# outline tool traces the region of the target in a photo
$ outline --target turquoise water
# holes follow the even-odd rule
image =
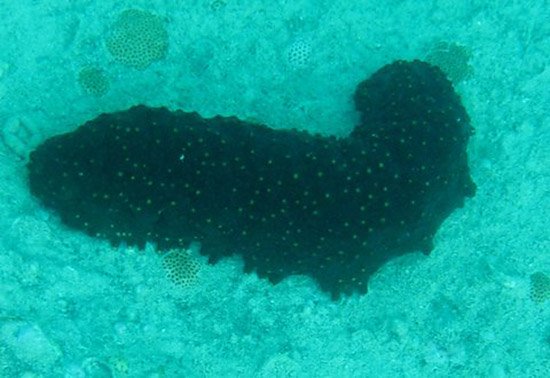
[[[550,67],[550,9],[546,1],[403,1],[369,2],[334,1],[250,2],[239,1],[133,2],[56,1],[42,2],[26,0],[1,2],[0,101],[0,377],[332,377],[544,377],[550,369],[550,337],[548,288],[533,289],[550,274],[549,209]],[[189,268],[174,280],[175,267],[148,247],[144,252],[122,246],[118,249],[67,228],[29,194],[25,165],[29,152],[49,137],[72,130],[100,113],[118,111],[140,103],[198,112],[205,117],[217,114],[261,122],[276,128],[297,128],[325,135],[346,135],[358,121],[351,98],[356,85],[382,66],[395,60],[417,58],[439,64],[453,81],[477,131],[469,144],[469,162],[478,193],[447,219],[437,233],[432,255],[409,254],[385,264],[370,280],[368,294],[332,301],[307,277],[292,277],[275,286],[243,271],[238,257],[210,266],[192,247],[187,255],[199,272]],[[129,30],[143,22],[149,37],[136,40],[124,35],[123,11],[135,8],[146,11],[145,21],[137,16]]]

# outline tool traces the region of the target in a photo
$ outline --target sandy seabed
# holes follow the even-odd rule
[[[534,301],[530,294],[532,273],[550,274],[550,193],[550,94],[550,9],[545,0],[453,1],[274,1],[199,0],[183,2],[161,1],[44,1],[20,0],[0,3],[0,137],[0,376],[11,377],[223,377],[461,377],[543,377],[550,369],[550,301]],[[476,132],[469,145],[470,165],[478,194],[448,218],[436,235],[436,247],[430,256],[414,253],[389,262],[371,279],[369,294],[333,302],[309,280],[298,276],[275,286],[243,272],[238,258],[210,266],[204,262],[193,286],[177,287],[167,277],[160,257],[150,250],[116,249],[67,228],[28,194],[25,159],[33,148],[50,136],[69,131],[102,112],[120,111],[138,103],[200,112],[204,117],[218,114],[263,122],[275,128],[298,128],[329,135],[345,135],[357,121],[351,96],[357,83],[393,59],[424,59],[440,41],[468,47],[472,73],[456,85]],[[106,40],[119,13],[135,7],[163,17],[170,42],[166,57],[141,71],[117,63],[106,47]],[[84,67],[99,68],[108,80],[108,91],[98,98],[82,88],[77,78]],[[290,53],[298,47],[304,54],[298,62]]]

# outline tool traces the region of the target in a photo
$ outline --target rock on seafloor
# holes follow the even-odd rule
[[[355,102],[362,119],[347,138],[323,137],[293,130],[276,130],[230,117],[203,118],[196,113],[138,106],[116,113],[100,115],[72,132],[48,139],[31,154],[28,166],[30,191],[47,207],[57,213],[65,224],[95,237],[107,239],[116,246],[122,243],[142,247],[149,241],[162,250],[186,246],[194,240],[202,244],[201,252],[213,263],[224,257],[236,254],[243,258],[246,273],[253,271],[275,283],[291,275],[306,275],[316,280],[321,289],[338,298],[341,294],[366,293],[369,276],[389,259],[413,251],[431,252],[433,235],[448,215],[476,192],[470,177],[466,149],[472,130],[467,114],[451,84],[439,69],[421,61],[397,61],[380,69],[356,87]]]

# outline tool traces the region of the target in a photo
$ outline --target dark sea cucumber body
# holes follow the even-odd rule
[[[160,250],[188,246],[191,241],[201,241],[203,253],[213,262],[234,254],[241,256],[247,272],[253,271],[275,283],[291,275],[304,274],[316,280],[321,288],[336,298],[343,294],[366,293],[369,276],[391,257],[418,250],[428,253],[432,248],[432,238],[445,218],[475,192],[467,164],[466,147],[471,131],[468,117],[450,83],[438,69],[422,62],[398,61],[383,68],[358,86],[354,99],[362,121],[347,138],[322,137],[292,130],[276,130],[230,117],[201,118],[198,114],[139,106],[120,112],[101,115],[72,132],[48,139],[32,153],[28,167],[31,192],[60,216],[63,222],[92,236],[108,239],[115,246],[121,243],[143,247],[147,241],[155,243]]]

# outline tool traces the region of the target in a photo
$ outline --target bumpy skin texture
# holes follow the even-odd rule
[[[71,133],[49,139],[33,152],[28,166],[31,192],[46,206],[55,210],[67,225],[118,244],[122,242],[142,246],[148,241],[156,243],[159,249],[182,248],[195,239],[202,243],[201,251],[212,262],[233,254],[241,255],[247,272],[253,271],[275,283],[291,275],[304,274],[317,281],[321,289],[338,298],[341,294],[366,293],[369,277],[388,259],[414,250],[431,251],[433,236],[445,218],[476,190],[467,166],[466,147],[471,130],[467,115],[452,87],[440,70],[425,63],[398,61],[383,68],[358,86],[355,97],[357,108],[362,114],[361,122],[348,138],[327,138],[289,130],[281,131],[231,118],[204,119],[197,114],[138,106],[122,112],[101,115]]]

